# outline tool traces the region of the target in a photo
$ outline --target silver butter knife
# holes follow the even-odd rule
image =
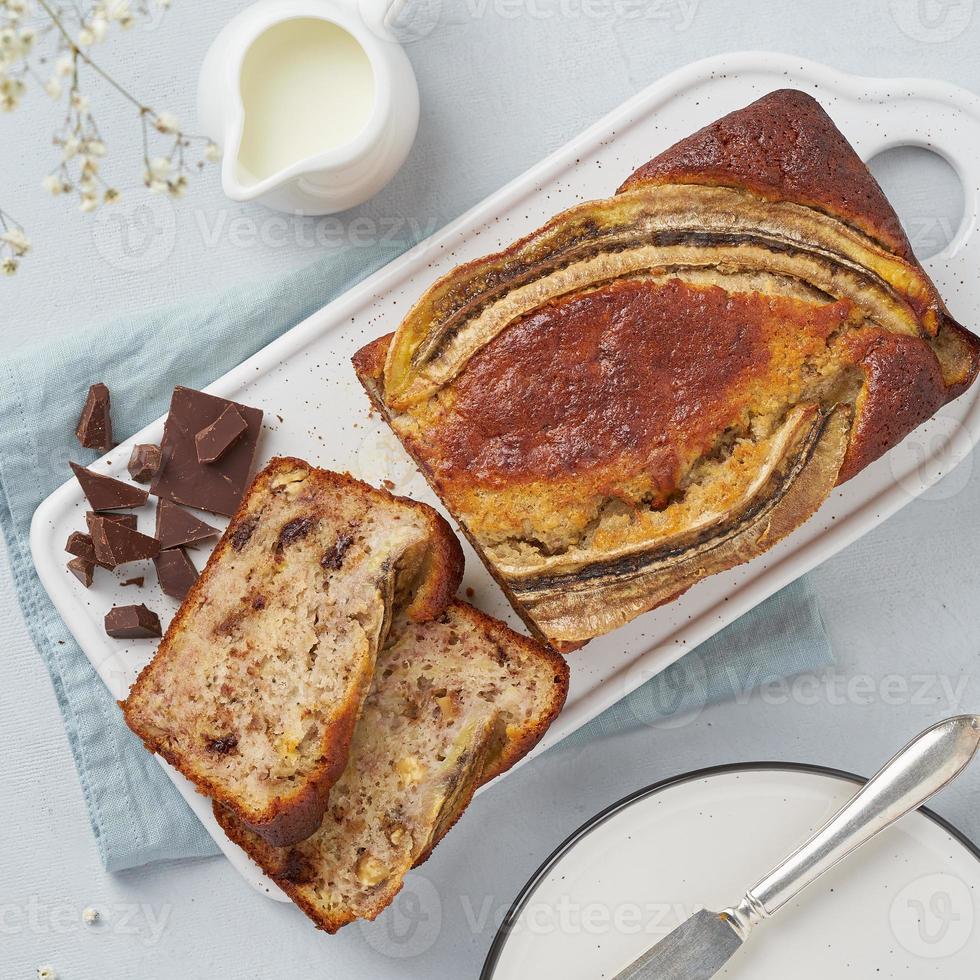
[[[756,924],[773,915],[811,883],[886,828],[921,805],[960,774],[976,754],[980,743],[980,715],[961,715],[947,719],[922,733],[902,750],[818,831],[812,838],[767,875],[734,906],[721,912],[699,911],[618,974],[613,980],[706,980],[716,975],[742,946]]]

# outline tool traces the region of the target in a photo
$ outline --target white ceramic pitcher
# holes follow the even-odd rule
[[[392,0],[262,0],[238,14],[220,33],[209,50],[201,68],[198,97],[199,124],[202,132],[224,148],[221,176],[224,193],[234,201],[257,201],[279,210],[309,214],[328,214],[351,208],[377,193],[394,175],[409,153],[418,127],[419,103],[416,78],[404,50],[386,29],[384,18]],[[343,142],[299,159],[284,161],[284,165],[273,173],[254,175],[243,165],[240,155],[248,110],[242,91],[242,68],[251,49],[261,37],[292,20],[319,20],[342,29],[362,49],[373,76],[373,101],[365,112],[363,124]]]

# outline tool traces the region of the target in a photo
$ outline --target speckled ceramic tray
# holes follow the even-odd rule
[[[980,241],[976,228],[980,172],[980,98],[948,85],[920,80],[858,78],[789,56],[743,53],[697,62],[651,86],[478,206],[323,309],[215,383],[208,390],[265,409],[267,424],[258,450],[264,460],[275,454],[299,455],[326,467],[347,470],[371,482],[391,479],[399,491],[439,505],[387,427],[368,415],[368,404],[348,361],[365,342],[392,328],[434,278],[460,263],[504,246],[577,201],[608,196],[635,167],[704,124],[779,87],[797,86],[817,96],[865,159],[889,147],[908,144],[935,148],[954,166],[964,183],[965,216],[949,247],[925,263],[956,318],[967,325],[980,323]],[[681,598],[572,655],[572,683],[567,705],[537,751],[554,744],[734,619],[869,530],[928,488],[970,451],[980,432],[980,412],[976,388],[834,494],[811,521],[758,560],[700,583]],[[37,570],[54,603],[114,696],[121,698],[155,647],[151,641],[124,643],[106,638],[101,619],[111,604],[133,602],[135,593],[105,574],[86,592],[65,569],[64,543],[70,531],[84,526],[85,501],[73,480],[48,497],[35,514],[31,540]],[[215,825],[208,802],[171,771],[183,794],[239,870],[260,888],[282,897]],[[507,602],[470,549],[465,582],[481,609],[517,624]],[[94,465],[97,470],[122,475],[133,442],[160,441],[161,419]],[[166,621],[176,608],[156,591],[151,567],[145,592]],[[148,507],[143,529],[153,520]]]

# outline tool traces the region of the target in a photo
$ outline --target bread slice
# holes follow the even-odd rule
[[[427,289],[395,332],[358,351],[354,365],[366,389],[532,630],[557,649],[572,649],[676,597],[703,578],[757,557],[810,518],[836,485],[854,476],[974,382],[980,362],[979,340],[953,320],[902,232],[900,222],[867,168],[819,104],[806,93],[783,89],[729,115],[678,143],[638,169],[611,198],[577,205],[502,251],[455,268]]]
[[[463,560],[459,544],[446,522],[428,506],[372,488],[348,476],[317,469],[297,459],[278,458],[258,475],[239,509],[170,626],[153,661],[142,671],[123,706],[126,721],[143,742],[272,843],[285,845],[307,837],[320,823],[329,789],[345,768],[354,724],[371,681],[376,658],[396,612],[417,623],[440,615],[459,585]]]
[[[467,806],[476,788],[511,766],[537,743],[565,702],[569,671],[563,659],[464,603],[455,600],[440,619],[422,624],[400,623],[385,650],[379,655],[375,678],[356,729],[347,770],[331,791],[330,805],[316,834],[290,848],[273,848],[217,803],[214,814],[227,833],[279,884],[317,925],[331,933],[357,918],[374,919],[395,897],[408,870],[424,861]]]

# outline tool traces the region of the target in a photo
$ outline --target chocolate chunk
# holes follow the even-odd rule
[[[110,413],[110,391],[104,383],[96,383],[91,386],[76,428],[76,436],[83,447],[96,449],[104,453],[109,451],[113,446],[112,439],[112,429]]]
[[[186,545],[193,545],[218,535],[217,529],[165,499],[160,499],[157,504],[155,537],[159,540],[161,551]]]
[[[104,624],[106,633],[113,638],[131,639],[159,637],[163,634],[158,616],[143,604],[114,607],[105,615]]]
[[[129,473],[132,479],[141,483],[148,483],[160,469],[161,461],[161,448],[153,444],[136,444],[133,449],[127,467]]]
[[[73,531],[68,538],[65,547],[65,551],[72,555],[80,557],[88,561],[96,562],[96,557],[93,542],[90,535],[79,531]]]
[[[318,525],[318,519],[314,517],[300,517],[289,521],[281,527],[276,546],[276,554],[281,555],[285,547],[307,536]]]
[[[154,559],[159,585],[164,594],[182,601],[198,577],[198,572],[185,551],[181,548],[163,551]]]
[[[93,511],[86,511],[86,522],[91,535],[92,521],[95,519],[102,518],[117,522],[135,530],[137,528],[138,520],[137,515],[133,514],[107,512],[103,514],[99,514]]]
[[[258,518],[253,516],[244,519],[238,524],[233,533],[231,539],[231,544],[234,550],[240,551],[246,546],[258,524]]]
[[[179,504],[231,517],[241,502],[248,484],[262,422],[262,412],[219,397],[178,386],[174,391],[161,445],[162,467],[151,483],[151,493]],[[195,437],[197,433],[214,423],[229,406],[234,407],[246,421],[247,430],[216,464],[201,464],[197,456]]]
[[[107,567],[112,568],[128,562],[152,559],[160,553],[159,541],[153,538],[116,521],[102,517],[96,517],[90,523],[96,560]]]
[[[74,557],[67,563],[67,567],[72,574],[88,589],[91,585],[93,580],[94,568],[95,566],[93,562],[82,557]]]
[[[142,587],[144,583],[145,579],[142,575],[124,580],[120,583],[123,587],[130,586]]]
[[[228,735],[206,740],[206,746],[208,751],[220,754],[227,754],[233,751],[238,745],[238,738],[234,735]]]
[[[196,433],[195,444],[198,461],[204,464],[214,463],[221,459],[244,434],[248,429],[247,422],[234,405],[229,405],[213,423]]]
[[[325,571],[339,570],[346,554],[353,543],[353,535],[345,532],[340,535],[332,546],[325,552],[320,561],[320,565]]]
[[[98,512],[142,506],[147,501],[148,495],[146,491],[110,477],[99,474],[71,461],[69,464],[78,480],[85,495],[94,511]]]

